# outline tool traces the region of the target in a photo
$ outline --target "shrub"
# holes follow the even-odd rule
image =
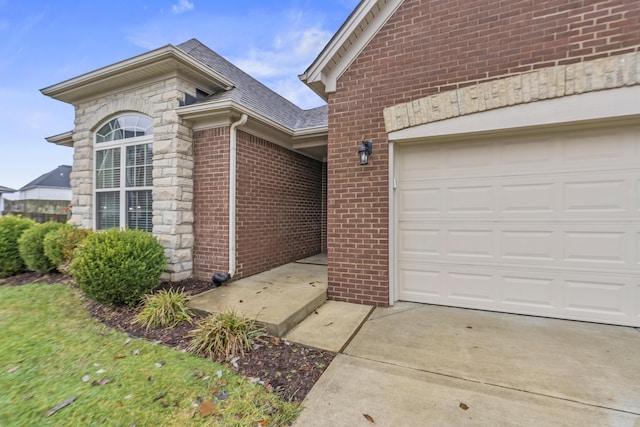
[[[28,269],[40,273],[46,273],[55,270],[55,265],[45,256],[43,243],[45,238],[49,233],[62,227],[63,224],[55,222],[45,222],[47,223],[37,224],[31,227],[22,234],[18,241],[18,247],[20,255]]]
[[[7,277],[23,272],[26,267],[24,262],[19,252],[18,246],[18,241],[24,232],[35,224],[32,220],[28,219],[9,215],[0,217],[0,278]]]
[[[49,233],[44,239],[43,245],[45,256],[55,265],[57,270],[65,274],[69,274],[69,266],[70,262],[73,258],[75,251],[78,246],[92,231],[87,229],[82,229],[70,224],[65,224],[64,226]]]
[[[155,237],[147,232],[139,230],[120,230],[115,228],[106,231],[90,234],[78,247],[71,265],[71,272],[81,289],[91,298],[99,302],[112,305],[126,305],[133,306],[138,303],[143,295],[148,293],[157,287],[160,281],[160,276],[167,263],[163,248]]]
[[[250,350],[255,340],[263,334],[263,330],[257,327],[255,321],[238,314],[232,309],[227,309],[224,313],[214,314],[198,322],[196,329],[187,334],[191,339],[188,350],[198,355],[221,361],[227,360],[245,354],[245,350]]]
[[[172,328],[180,322],[185,320],[191,323],[192,321],[193,311],[186,306],[187,296],[184,291],[162,290],[155,295],[144,295],[144,306],[134,319],[134,323],[141,324],[147,328],[168,327]]]

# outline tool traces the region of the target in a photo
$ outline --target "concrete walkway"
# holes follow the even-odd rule
[[[617,426],[640,427],[640,329],[594,324],[399,302],[394,307],[375,310],[343,352],[338,355],[303,402],[304,409],[295,426],[369,426],[372,420],[379,426]]]

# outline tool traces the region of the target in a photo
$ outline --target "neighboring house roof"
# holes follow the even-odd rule
[[[16,191],[17,190],[12,189],[8,187],[0,186],[0,194],[5,193],[12,193]]]
[[[20,191],[24,191],[29,189],[38,187],[59,188],[71,188],[70,181],[71,166],[66,165],[62,165],[47,173],[42,175],[21,188]]]
[[[303,110],[294,104],[256,80],[234,65],[216,53],[195,38],[175,46],[228,79],[234,82],[234,87],[228,90],[223,90],[209,96],[204,102],[211,101],[232,100],[249,107],[256,111],[290,129],[294,130],[327,125],[328,119],[328,109],[326,105],[309,110]]]
[[[400,6],[404,0],[362,0],[314,61],[299,78],[321,97],[327,101],[327,94],[335,92],[338,79],[357,57]]]

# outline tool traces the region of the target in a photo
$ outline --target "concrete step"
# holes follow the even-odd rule
[[[190,298],[188,306],[197,311],[209,313],[220,313],[231,307],[238,313],[250,318],[255,319],[271,334],[277,336],[283,336],[291,329],[324,303],[327,298],[327,269],[326,265],[303,263],[290,263],[262,273],[254,275],[208,291]]]

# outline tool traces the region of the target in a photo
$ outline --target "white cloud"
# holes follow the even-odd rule
[[[172,5],[172,10],[174,14],[180,14],[194,9],[194,4],[192,1],[188,0],[179,0],[177,4]]]

